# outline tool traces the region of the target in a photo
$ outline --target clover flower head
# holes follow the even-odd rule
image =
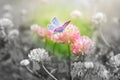
[[[70,15],[72,18],[81,18],[83,15],[79,10],[75,10],[71,12]]]
[[[27,59],[22,59],[24,60],[20,61],[20,63],[22,66],[26,66],[30,64],[30,61]]]
[[[53,33],[52,40],[56,42],[61,43],[73,44],[75,40],[79,38],[80,36],[80,35],[79,31],[77,27],[73,25],[68,25],[62,33],[58,33],[54,34]]]
[[[90,69],[88,68],[93,68],[94,66],[93,62],[84,62],[84,64],[85,68]]]
[[[49,53],[45,51],[45,49],[38,48],[36,49],[31,50],[29,54],[28,55],[28,56],[30,60],[39,62],[46,61],[50,59],[48,54]]]
[[[47,29],[43,28],[36,24],[35,24],[31,26],[31,30],[32,30],[36,32],[37,32],[38,35],[42,38],[46,38],[51,39],[51,37],[52,33]]]
[[[111,57],[109,61],[109,63],[112,65],[110,66],[114,66],[115,67],[120,66],[120,54],[118,54],[116,55]]]
[[[71,72],[73,79],[75,79],[75,80],[79,78],[83,78],[81,77],[87,76],[83,79],[85,80],[89,80],[89,79],[91,76],[91,80],[94,80],[96,76],[96,80],[97,78],[105,80],[109,80],[109,74],[108,76],[109,71],[106,70],[105,66],[99,63],[95,62],[94,63],[92,62],[76,62],[73,64],[73,68]],[[89,77],[87,77],[88,75]]]
[[[23,16],[27,14],[27,10],[26,9],[22,9],[21,12],[21,13]]]
[[[72,50],[74,54],[79,56],[80,55],[85,55],[89,53],[93,48],[93,43],[91,39],[89,37],[85,36],[81,36],[80,38],[76,40],[72,46]]]
[[[92,22],[95,24],[99,24],[107,22],[107,19],[105,14],[101,12],[96,13],[93,17],[92,15]]]
[[[0,26],[7,28],[11,28],[15,25],[13,23],[10,19],[7,18],[3,18],[1,19],[0,20]]]

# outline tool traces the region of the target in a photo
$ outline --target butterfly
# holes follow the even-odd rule
[[[56,17],[54,17],[51,22],[51,23],[48,27],[48,29],[52,32],[59,32],[59,33],[64,31],[64,30],[68,25],[70,22],[70,20],[65,22],[63,25],[61,25]]]

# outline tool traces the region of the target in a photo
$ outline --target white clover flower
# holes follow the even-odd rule
[[[39,25],[38,24],[34,24],[32,25],[31,25],[30,29],[33,31],[39,27]]]
[[[0,18],[0,26],[7,28],[9,27],[10,28],[14,26],[12,21],[10,19],[6,18],[2,18],[1,20]]]
[[[84,62],[84,64],[85,68],[90,69],[88,68],[93,68],[94,66],[93,62]]]
[[[25,60],[20,61],[20,63],[22,66],[26,66],[30,64],[30,61],[27,59],[23,59]]]
[[[22,9],[21,12],[22,15],[26,15],[27,14],[27,10],[26,9]]]
[[[108,76],[109,72],[105,69],[101,70],[99,73],[98,71],[98,75],[105,79],[109,79],[109,74]]]
[[[72,18],[82,18],[83,16],[83,15],[79,10],[75,10],[71,12],[70,15]]]
[[[113,17],[112,20],[114,23],[119,24],[120,22],[120,18],[116,17]]]
[[[92,15],[92,22],[95,24],[99,24],[107,22],[107,20],[106,15],[101,12],[96,13],[93,17]]]
[[[110,61],[109,61],[112,66],[119,66],[120,64],[120,54],[119,54],[117,55],[116,55],[110,58]]]
[[[50,59],[48,54],[49,53],[44,50],[46,49],[36,48],[38,49],[34,49],[30,51],[30,54],[28,54],[29,59],[33,60],[31,61],[36,61],[41,62],[47,60],[49,60]]]

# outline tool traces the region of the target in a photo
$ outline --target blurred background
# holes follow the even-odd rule
[[[89,37],[93,39],[95,32],[95,25],[93,25],[91,20],[94,15],[99,12],[105,14],[106,18],[106,22],[101,24],[100,27],[102,27],[102,32],[107,42],[114,48],[116,53],[120,53],[120,14],[120,0],[0,0],[0,20],[2,21],[3,18],[7,18],[11,20],[14,27],[10,28],[9,29],[10,22],[6,29],[7,30],[3,39],[1,37],[0,46],[0,80],[37,80],[38,78],[32,76],[25,68],[21,67],[19,63],[22,59],[27,58],[27,54],[29,53],[31,49],[38,47],[42,47],[45,45],[43,41],[41,40],[40,40],[39,36],[30,30],[30,26],[33,24],[37,24],[46,29],[51,22],[51,19],[55,16],[59,19],[61,23],[62,23],[68,20],[71,20],[71,24],[73,24],[77,26],[81,34]],[[58,44],[56,46],[55,52],[57,56],[61,59],[66,58],[64,57],[68,55],[66,49],[68,48],[64,45]],[[46,48],[49,52],[51,52],[53,43],[54,42],[48,41],[48,44]],[[106,50],[106,46],[103,41],[98,42],[100,48],[105,48],[102,50]],[[76,14],[76,13],[80,15],[75,16],[72,14]],[[12,35],[8,36],[10,32]],[[93,58],[89,60],[93,60]],[[64,80],[66,79],[62,79],[60,80]],[[54,65],[51,66],[54,67]],[[105,53],[107,52],[102,52]]]

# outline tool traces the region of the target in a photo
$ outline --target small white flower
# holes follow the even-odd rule
[[[107,22],[107,20],[106,15],[101,12],[96,13],[93,17],[92,15],[92,22],[95,24],[99,24]]]
[[[115,66],[119,66],[120,64],[120,54],[116,55],[110,58],[110,61],[109,61],[111,65]]]
[[[71,12],[70,15],[72,18],[82,18],[83,14],[78,10],[75,10]]]
[[[30,29],[34,31],[34,30],[38,28],[40,26],[38,24],[35,24],[31,25]]]
[[[27,14],[27,10],[26,9],[22,9],[21,12],[22,15],[26,15]]]
[[[105,79],[109,79],[109,74],[108,76],[109,72],[105,69],[103,69],[103,71],[98,72],[99,76],[103,77]]]
[[[7,28],[9,27],[9,28],[13,27],[13,23],[10,19],[6,18],[2,18],[1,20],[0,18],[0,26]]]
[[[49,58],[48,52],[45,51],[45,49],[37,48],[38,49],[34,49],[30,51],[30,54],[28,54],[29,59],[31,59],[31,60],[40,62],[46,60],[50,59]]]
[[[27,59],[23,59],[25,60],[20,61],[20,63],[22,66],[26,66],[30,64],[30,61]]]
[[[113,17],[112,20],[114,23],[119,24],[120,22],[120,18],[116,17]]]
[[[84,64],[85,68],[90,69],[88,68],[93,68],[94,66],[93,62],[84,62]]]

